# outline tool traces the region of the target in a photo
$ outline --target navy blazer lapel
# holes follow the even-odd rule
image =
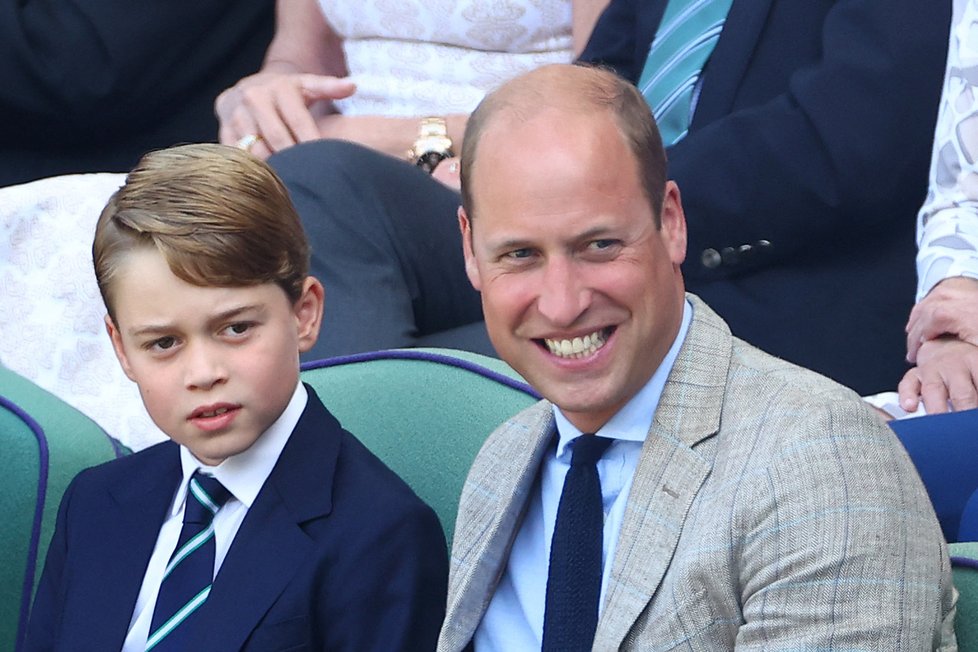
[[[303,523],[328,515],[332,508],[332,493],[340,440],[341,426],[322,404],[312,389],[307,386],[309,397],[307,405],[276,465],[245,518],[223,564],[204,608],[207,622],[222,622],[223,627],[207,627],[199,633],[195,649],[221,651],[241,648],[270,607],[281,594],[314,548],[314,543],[302,528]]]
[[[737,91],[745,75],[752,55],[756,47],[774,0],[733,0],[719,39],[704,72],[703,82],[691,125],[692,130],[703,124],[708,124],[729,113],[733,106]]]
[[[124,641],[149,560],[156,543],[161,525],[170,506],[181,475],[178,445],[167,442],[142,454],[148,458],[136,465],[117,465],[116,476],[108,491],[110,498],[104,511],[92,515],[92,527],[104,532],[104,545],[88,554],[78,565],[87,579],[78,585],[92,587],[91,599],[85,601],[81,618],[87,622],[85,629],[86,645],[91,649],[120,649]],[[92,623],[102,623],[93,628]]]

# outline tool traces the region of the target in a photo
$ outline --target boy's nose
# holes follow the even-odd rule
[[[213,348],[201,344],[189,346],[186,353],[185,384],[190,389],[208,389],[226,380],[227,375],[221,356]]]

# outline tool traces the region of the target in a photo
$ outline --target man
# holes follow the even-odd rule
[[[724,322],[694,295],[685,295],[681,268],[688,240],[679,186],[665,178],[665,156],[650,112],[635,88],[605,70],[552,65],[518,78],[489,96],[470,118],[462,157],[463,208],[459,209],[466,273],[480,294],[489,335],[499,353],[547,399],[517,415],[492,434],[477,457],[462,492],[453,549],[447,614],[438,645],[441,652],[461,650],[473,641],[476,650],[585,649],[592,649],[837,649],[890,650],[956,649],[951,625],[953,600],[946,550],[926,493],[898,441],[854,393],[816,374],[772,357],[732,336]],[[577,455],[604,440],[605,451],[579,463]],[[597,514],[581,513],[589,499]]]
[[[913,220],[922,200],[946,48],[950,3],[894,0],[885,4],[860,0],[733,0],[695,89],[688,134],[667,147],[670,177],[683,188],[691,253],[683,267],[689,287],[710,302],[738,336],[774,354],[832,377],[864,394],[891,389],[905,371],[903,322],[913,300]],[[465,283],[452,218],[459,196],[407,164],[339,142],[314,142],[296,147],[271,160],[291,191],[313,245],[313,270],[330,287],[332,309],[326,317],[329,336],[312,353],[325,355],[396,346],[445,345],[487,351],[478,298]],[[580,59],[607,65],[635,84],[641,83],[653,40],[664,29],[666,8],[681,9],[689,0],[611,0]]]

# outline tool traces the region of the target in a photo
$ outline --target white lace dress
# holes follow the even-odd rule
[[[319,0],[325,18],[342,39],[348,68],[359,89],[355,95],[336,104],[343,113],[411,116],[469,113],[486,93],[513,76],[545,64],[568,62],[573,59],[571,25],[572,15],[570,0],[356,0]]]

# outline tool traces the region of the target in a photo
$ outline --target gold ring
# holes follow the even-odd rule
[[[261,140],[261,136],[257,134],[251,133],[244,136],[236,142],[236,147],[249,152],[254,145]]]

